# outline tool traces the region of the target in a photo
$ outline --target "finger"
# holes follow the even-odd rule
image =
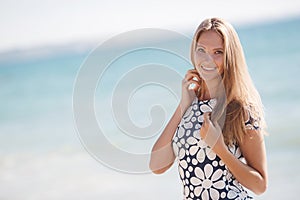
[[[202,126],[204,127],[205,125],[205,128],[207,123],[208,125],[207,113],[204,113],[203,116],[203,121]]]
[[[209,122],[210,120],[210,114],[211,113],[207,112],[203,114],[204,120],[205,122]]]
[[[188,72],[187,74],[186,72],[185,79],[188,80],[195,78],[199,81],[201,80],[201,78],[198,73],[199,72]]]
[[[191,82],[188,80],[184,79],[183,78],[182,83],[184,86],[188,86]]]
[[[206,136],[206,131],[204,131],[203,127],[204,127],[202,124],[202,128],[200,130],[200,136],[203,141]]]
[[[185,75],[184,79],[186,82],[192,80],[198,81],[198,83],[200,79],[199,78],[197,75],[190,74],[186,74],[186,77]]]
[[[191,80],[185,82],[185,83],[187,86],[191,84],[196,84],[194,85],[200,86],[199,82],[195,80],[191,79]]]
[[[187,70],[187,73],[197,73],[197,71],[194,67],[194,69],[191,69]]]
[[[185,77],[187,78],[183,79],[183,83],[187,86],[193,83],[197,85],[199,87],[201,83],[198,78],[194,76],[195,77]]]
[[[188,90],[194,90],[195,94],[197,92],[200,87],[199,83],[195,81],[190,81],[186,83],[186,86]]]
[[[194,76],[198,78],[199,80],[200,78],[198,71],[195,69],[191,69],[186,72],[186,76],[190,76],[188,77],[193,76]]]

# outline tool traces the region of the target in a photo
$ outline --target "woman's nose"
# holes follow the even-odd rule
[[[204,59],[208,62],[214,61],[214,55],[210,53],[206,53],[206,59]]]

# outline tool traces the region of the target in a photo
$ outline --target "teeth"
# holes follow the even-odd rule
[[[216,70],[216,68],[215,67],[211,68],[206,67],[202,66],[201,66],[204,70],[211,71]]]

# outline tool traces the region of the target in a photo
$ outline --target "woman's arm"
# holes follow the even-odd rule
[[[236,179],[244,186],[252,191],[256,194],[261,194],[266,191],[267,187],[267,161],[266,156],[265,145],[263,135],[260,131],[256,130],[248,130],[243,142],[240,146],[242,153],[246,160],[247,164],[245,164],[239,160],[226,148],[226,150],[216,153],[222,160]]]
[[[164,173],[168,169],[171,167],[175,159],[175,157],[172,146],[172,139],[180,122],[182,117],[186,110],[191,104],[193,100],[196,96],[196,92],[200,86],[199,82],[200,78],[196,70],[192,69],[187,71],[185,77],[182,81],[182,90],[181,99],[179,104],[175,112],[171,118],[163,132],[154,145],[152,149],[150,161],[149,166],[152,172],[158,174]],[[194,88],[189,89],[190,84],[194,83]]]
[[[179,123],[180,123],[181,117],[181,109],[180,105],[179,105],[176,110],[166,127],[154,145],[152,149],[150,161],[149,166],[152,172],[156,174],[160,174],[165,172],[165,171],[171,167],[175,159],[175,157],[172,146],[172,139]]]
[[[240,145],[241,150],[246,160],[247,164],[243,163],[232,154],[228,149],[224,142],[222,134],[220,134],[216,142],[212,147],[213,151],[217,154],[228,168],[235,178],[244,186],[252,191],[256,194],[260,194],[266,191],[267,185],[267,162],[265,146],[264,139],[262,132],[258,130],[247,130],[247,134],[245,136],[243,141]],[[205,126],[200,133],[202,138],[206,136],[206,133],[215,132],[219,130],[212,124],[207,115],[205,115]]]

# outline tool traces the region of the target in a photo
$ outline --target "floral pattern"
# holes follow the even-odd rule
[[[208,200],[231,199],[245,200],[254,198],[249,196],[247,192],[243,187],[234,177],[222,161],[200,137],[199,129],[200,129],[203,122],[203,114],[206,112],[211,112],[216,103],[216,99],[201,101],[200,102],[196,96],[191,106],[187,109],[178,126],[173,139],[173,149],[177,158],[179,175],[183,185],[183,195],[185,200]],[[231,153],[236,157],[242,161],[245,162],[239,147],[237,145],[228,147]],[[248,128],[255,129],[259,126],[251,126],[250,120],[245,123]]]

